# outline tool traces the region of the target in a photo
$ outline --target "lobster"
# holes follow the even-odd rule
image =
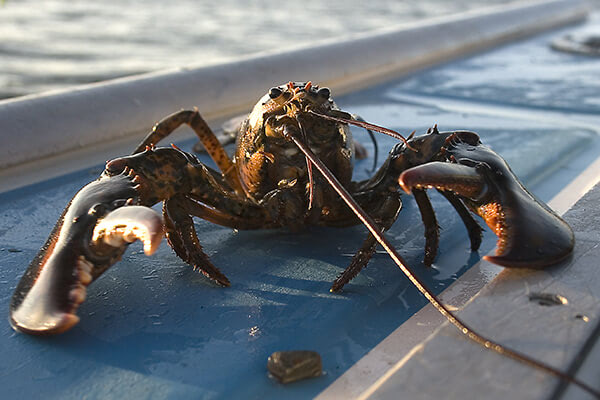
[[[85,288],[118,260],[131,242],[141,240],[148,255],[154,251],[164,236],[177,255],[218,285],[229,286],[231,282],[211,261],[202,248],[192,218],[198,217],[216,224],[240,230],[286,228],[295,231],[311,225],[341,228],[362,223],[369,229],[369,234],[344,271],[333,283],[331,291],[339,291],[367,265],[379,244],[436,308],[471,339],[497,352],[568,380],[597,395],[594,389],[562,372],[481,336],[456,317],[411,271],[384,234],[394,223],[402,207],[400,192],[413,193],[425,226],[424,264],[431,265],[437,254],[439,230],[434,212],[426,191],[432,188],[438,189],[458,213],[468,231],[472,250],[480,248],[482,230],[471,214],[479,215],[498,237],[496,255],[483,257],[499,265],[516,268],[543,268],[567,258],[573,252],[574,236],[568,224],[524,187],[501,156],[482,144],[478,135],[469,131],[440,132],[435,125],[422,135],[405,138],[396,132],[366,122],[338,108],[328,88],[301,81],[274,87],[260,99],[240,127],[234,157],[230,157],[197,110],[181,110],[161,120],[130,155],[108,160],[100,178],[81,189],[67,206],[47,241],[30,265],[17,287],[10,304],[10,322],[14,329],[30,334],[47,335],[66,331],[79,321],[75,311],[85,298]],[[354,146],[349,124],[389,134],[399,139],[382,165],[368,180],[352,181]],[[206,166],[194,155],[175,147],[157,148],[157,144],[183,123],[192,128],[219,170]],[[162,217],[149,207],[163,202]]]

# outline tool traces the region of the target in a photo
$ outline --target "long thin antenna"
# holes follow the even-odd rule
[[[407,140],[404,136],[397,132],[393,130],[361,120],[347,119],[318,113],[312,110],[309,110],[308,113],[324,119],[358,126],[368,130],[372,130],[377,132],[382,133],[404,142],[407,147],[412,150],[418,151],[409,145]]]
[[[373,144],[374,148],[373,166],[371,171],[369,172],[373,172],[376,170],[378,161],[379,146],[375,136],[372,130],[367,128],[364,128],[367,132]],[[363,122],[367,122],[358,115],[354,114],[352,114],[352,119],[356,121]]]
[[[309,212],[312,208],[312,206],[314,199],[314,178],[313,174],[312,163],[307,156],[306,159],[308,179],[309,181],[309,201],[308,208]],[[299,127],[304,140],[307,140],[306,132],[303,126],[298,117],[295,117],[296,121]],[[310,82],[310,80],[307,84],[307,88]]]
[[[367,228],[411,282],[444,317],[470,339],[486,348],[520,362],[551,374],[576,385],[600,400],[600,392],[578,379],[542,362],[535,360],[524,354],[508,348],[477,333],[452,313],[422,281],[407,267],[406,263],[397,251],[387,239],[375,222],[360,206],[325,165],[302,140],[292,134],[288,136],[321,173],[333,188]]]

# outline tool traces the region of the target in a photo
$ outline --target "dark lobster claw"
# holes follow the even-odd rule
[[[138,239],[144,241],[144,249],[147,254],[154,252],[159,246],[164,230],[161,216],[150,208],[128,205],[137,203],[136,183],[126,173],[110,177],[104,176],[82,188],[69,203],[46,242],[18,284],[10,304],[10,322],[13,328],[26,333],[42,335],[60,333],[69,329],[80,320],[75,311],[85,299],[87,286],[107,269],[120,259],[128,244]]]
[[[408,193],[414,188],[428,188],[432,187],[442,190],[449,190],[459,195],[463,201],[474,212],[483,218],[487,224],[498,237],[496,255],[483,257],[493,263],[507,267],[542,268],[561,261],[571,254],[574,244],[574,235],[569,225],[545,204],[534,197],[517,178],[504,159],[487,147],[482,145],[477,134],[470,132],[457,132],[446,139],[444,155],[449,162],[431,162],[407,170],[400,175],[399,182],[402,188]]]

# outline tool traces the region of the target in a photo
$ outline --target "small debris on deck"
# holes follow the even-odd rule
[[[322,367],[321,356],[315,351],[298,350],[296,351],[281,351],[275,352],[268,358],[267,367],[268,371],[281,383],[289,383],[304,379],[321,376],[322,372]]]

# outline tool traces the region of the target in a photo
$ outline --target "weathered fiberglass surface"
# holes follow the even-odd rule
[[[122,260],[88,288],[87,300],[78,311],[82,321],[70,332],[47,339],[14,333],[7,322],[0,323],[0,384],[7,399],[43,396],[47,398],[228,398],[306,398],[317,394],[426,303],[424,298],[415,291],[385,254],[377,254],[367,268],[338,295],[328,292],[332,281],[343,270],[367,233],[363,227],[344,229],[309,229],[305,232],[269,231],[237,232],[198,220],[196,226],[202,243],[214,261],[233,283],[227,290],[211,284],[176,257],[165,242],[155,256],[145,258],[139,244],[132,245]],[[600,111],[599,60],[554,52],[546,45],[559,31],[423,72],[408,78],[337,99],[341,107],[371,121],[408,133],[414,129],[419,133],[437,122],[441,130],[467,129],[479,132],[483,141],[504,156],[528,187],[543,200],[548,200],[595,158],[600,148],[595,114]],[[6,321],[10,297],[24,270],[40,248],[67,202],[79,188],[97,177],[103,166],[98,166],[0,195],[0,307]],[[403,211],[388,235],[415,272],[439,293],[494,246],[495,238],[487,231],[481,251],[471,254],[466,233],[456,214],[440,195],[431,194],[442,230],[439,255],[432,269],[423,266],[423,229],[415,203],[405,195]],[[324,376],[282,387],[266,375],[266,360],[271,352],[292,349],[317,350],[323,357]],[[356,179],[366,177],[373,159],[356,163]],[[380,163],[394,142],[391,138],[379,137]],[[365,133],[354,129],[355,137],[374,153]],[[189,150],[191,141],[179,144]]]

